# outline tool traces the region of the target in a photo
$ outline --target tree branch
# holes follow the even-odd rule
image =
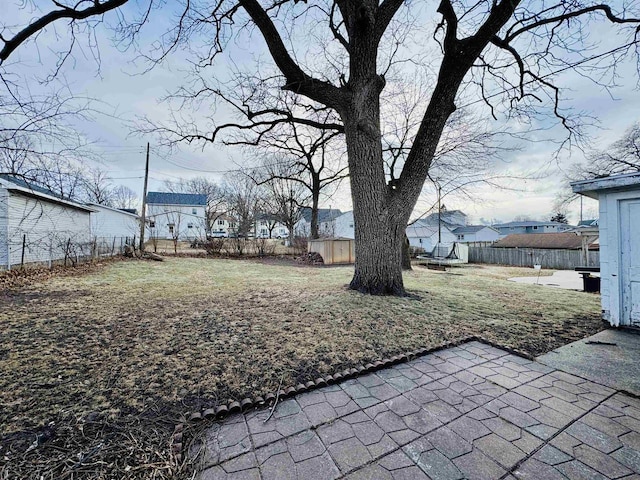
[[[0,64],[7,60],[12,53],[24,42],[50,24],[58,20],[67,18],[72,20],[81,20],[93,16],[100,15],[124,5],[129,0],[107,0],[101,3],[97,0],[90,2],[92,6],[82,10],[78,10],[74,8],[67,7],[57,2],[55,2],[61,9],[50,12],[34,21],[9,39],[2,39],[4,45],[0,52]]]

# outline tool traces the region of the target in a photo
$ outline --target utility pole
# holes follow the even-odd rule
[[[583,195],[580,195],[580,222],[584,221],[583,220]]]
[[[149,154],[150,146],[147,142],[146,157],[146,162],[145,171],[143,192],[142,205],[141,220],[140,231],[140,240],[139,247],[141,254],[144,250],[144,238],[146,222],[146,202],[148,182],[149,166]]]

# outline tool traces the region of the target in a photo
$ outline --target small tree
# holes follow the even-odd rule
[[[568,219],[565,213],[561,212],[556,212],[550,219],[550,221],[565,224],[569,224]]]

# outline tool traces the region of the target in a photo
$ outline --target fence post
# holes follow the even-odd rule
[[[25,247],[26,249],[26,234],[23,234],[22,248],[21,259],[21,269],[24,269]]]
[[[114,236],[112,247],[111,256],[114,256],[115,250],[116,237]]]
[[[64,260],[64,265],[66,268],[67,264],[67,260],[69,253],[71,239],[69,238],[66,244]]]

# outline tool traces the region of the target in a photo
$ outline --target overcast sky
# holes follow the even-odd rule
[[[62,71],[64,81],[74,93],[97,99],[97,108],[104,113],[94,113],[92,121],[79,123],[77,127],[94,143],[114,184],[124,184],[141,193],[144,162],[144,148],[148,140],[152,144],[150,190],[161,190],[163,181],[203,175],[219,180],[225,172],[251,160],[243,158],[242,152],[218,144],[195,148],[185,145],[171,155],[156,148],[157,138],[132,134],[131,127],[139,117],[148,117],[161,120],[167,117],[167,106],[159,101],[164,95],[175,90],[186,81],[187,61],[180,49],[169,57],[166,62],[143,74],[144,62],[134,61],[136,56],[132,50],[122,53],[110,43],[112,32],[104,27],[115,22],[116,16],[110,13],[96,31],[99,45],[99,69],[93,51],[87,47],[87,37],[82,35],[78,39],[79,47]],[[563,153],[554,161],[554,155],[557,145],[549,142],[522,143],[520,151],[508,153],[496,166],[496,171],[513,176],[535,175],[535,179],[506,181],[503,188],[480,186],[473,190],[473,199],[453,196],[443,201],[449,209],[458,208],[464,210],[476,223],[479,219],[506,221],[524,215],[537,219],[548,219],[553,212],[553,204],[563,183],[563,171],[569,164],[583,159],[583,154],[577,149]],[[587,112],[598,120],[600,126],[586,129],[595,146],[602,148],[614,141],[634,122],[640,120],[640,99],[633,61],[619,64],[617,87],[609,93],[576,73],[566,72],[557,77],[557,84],[564,88],[565,106],[577,112]],[[6,70],[23,76],[35,92],[50,87],[38,85],[37,79],[42,78],[52,68],[51,53],[67,36],[64,24],[59,24],[55,32],[51,30],[13,56]],[[254,34],[241,49],[236,46],[234,61],[250,60],[265,49],[260,37]],[[171,15],[155,15],[153,24],[145,30],[141,41],[152,43],[171,23]],[[324,205],[347,210],[351,208],[347,184],[331,198],[324,198]],[[19,24],[34,15],[10,3],[11,21],[1,21],[6,25]],[[606,47],[612,41],[607,25],[593,29],[591,40]],[[433,205],[435,199],[428,195],[418,203],[417,213]],[[562,138],[563,132],[558,127],[545,133],[544,137]],[[215,68],[222,73],[229,66],[228,59],[222,58]],[[584,206],[588,215],[595,212],[595,203],[589,199]],[[436,2],[429,2],[425,14],[435,16]],[[570,219],[576,222],[579,203],[572,208]],[[515,128],[502,117],[497,124]],[[128,14],[139,7],[134,3],[126,7]],[[535,126],[548,128],[553,124],[542,122]]]

